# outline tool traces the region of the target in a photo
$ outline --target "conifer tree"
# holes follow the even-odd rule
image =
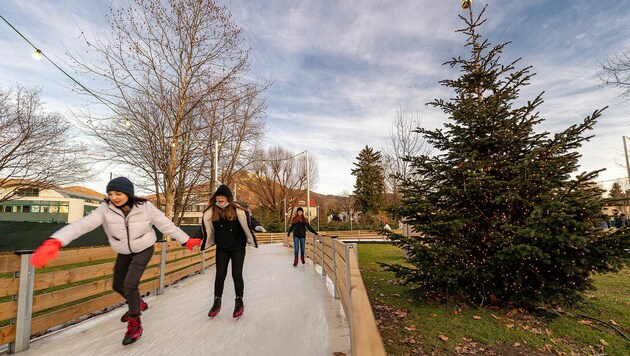
[[[356,158],[358,162],[352,163],[357,167],[351,170],[351,174],[356,177],[354,194],[355,208],[366,214],[373,214],[378,213],[384,202],[384,170],[381,164],[381,153],[366,145],[360,152]]]
[[[618,182],[614,182],[609,192],[609,197],[612,198],[621,198],[625,196],[620,184]]]
[[[450,118],[443,128],[435,130],[417,129],[439,154],[415,156],[411,159],[413,174],[402,184],[403,203],[399,213],[421,237],[392,236],[396,243],[408,251],[413,266],[385,265],[423,295],[440,298],[457,297],[462,300],[483,304],[488,301],[521,305],[564,304],[579,300],[582,291],[592,288],[591,275],[596,272],[614,271],[623,266],[629,239],[623,231],[608,236],[596,227],[602,218],[602,191],[593,181],[600,171],[585,172],[574,177],[580,156],[575,150],[593,136],[586,135],[600,116],[602,110],[596,110],[581,122],[553,135],[548,132],[537,132],[536,128],[543,120],[537,111],[542,102],[542,93],[529,101],[518,100],[520,89],[531,81],[530,68],[516,69],[517,60],[502,65],[501,55],[507,43],[494,46],[479,36],[479,28],[484,23],[485,7],[479,16],[460,16],[467,28],[457,31],[466,35],[470,56],[453,58],[445,63],[462,71],[458,78],[440,81],[442,85],[455,90],[451,100],[438,99],[428,104],[442,110]]]

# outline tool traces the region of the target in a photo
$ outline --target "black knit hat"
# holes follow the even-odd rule
[[[304,211],[302,207],[298,207],[297,210],[297,212],[302,211],[303,212]]]
[[[124,193],[128,195],[134,195],[134,186],[132,182],[128,178],[124,177],[118,177],[111,180],[107,185],[106,191],[116,191]]]
[[[234,197],[233,196],[231,191],[227,185],[220,185],[217,189],[213,195],[213,197],[215,197],[219,195],[224,196],[230,198]]]

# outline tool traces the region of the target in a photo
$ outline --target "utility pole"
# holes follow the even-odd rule
[[[213,180],[214,190],[215,192],[218,187],[218,149],[219,145],[218,140],[214,139],[214,175]]]
[[[307,190],[307,217],[310,221],[311,216],[310,215],[310,169],[309,164],[308,151],[307,150],[303,152],[305,152],[306,162],[306,170]]]
[[[630,184],[630,164],[628,155],[627,144],[628,137],[624,136],[622,136],[624,149],[624,153],[627,171],[629,182]]]

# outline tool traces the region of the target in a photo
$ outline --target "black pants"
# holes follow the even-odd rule
[[[216,250],[215,260],[216,262],[216,274],[214,286],[214,293],[215,297],[221,297],[223,293],[225,279],[227,275],[227,270],[230,259],[232,261],[232,276],[234,283],[236,297],[242,297],[244,289],[243,273],[243,268],[246,251],[246,248],[233,251],[226,251]]]
[[[129,315],[133,317],[141,315],[140,303],[141,299],[139,289],[140,280],[146,268],[154,253],[154,245],[138,253],[127,254],[118,254],[115,262],[113,280],[113,290],[122,295],[127,301],[129,309]]]

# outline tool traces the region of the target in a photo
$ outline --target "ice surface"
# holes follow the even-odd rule
[[[207,269],[204,274],[195,275],[165,289],[165,294],[146,297],[149,309],[142,314],[143,335],[136,343],[126,346],[121,344],[126,328],[126,323],[121,323],[119,319],[126,310],[126,306],[32,341],[29,349],[18,354],[22,356],[35,355],[39,356],[48,355],[70,356],[79,355],[320,355],[332,355],[335,351],[350,354],[350,339],[349,330],[338,301],[331,294],[331,282],[321,276],[321,269],[315,269],[309,259],[305,265],[292,266],[293,251],[279,244],[262,245],[257,249],[248,247],[244,269],[245,291],[244,295],[245,315],[237,320],[232,318],[234,303],[234,289],[229,270],[224,290],[222,311],[212,320],[206,314],[212,305],[215,270],[214,266]]]

